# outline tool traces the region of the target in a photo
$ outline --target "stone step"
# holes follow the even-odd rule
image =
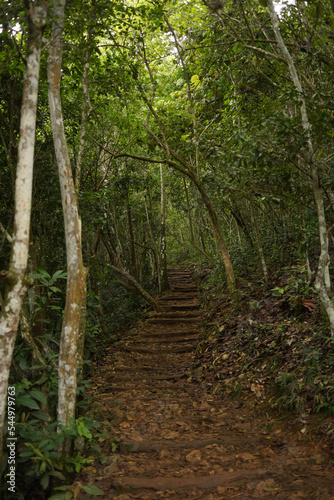
[[[194,291],[192,291],[186,294],[179,294],[175,293],[167,296],[161,297],[159,300],[159,304],[163,303],[164,302],[171,302],[169,301],[178,302],[182,301],[181,302],[185,301],[189,302],[191,300],[197,300],[198,293]]]
[[[161,319],[172,318],[179,319],[195,317],[200,317],[202,313],[201,312],[201,311],[194,310],[186,311],[180,311],[176,310],[176,311],[167,312],[155,313],[151,313],[149,317],[150,320],[152,318],[157,319]]]
[[[169,440],[147,441],[129,441],[121,442],[120,447],[120,451],[122,454],[135,453],[158,452],[164,449],[170,450],[191,449],[200,449],[212,444],[220,445],[224,445],[228,440],[228,434],[225,439],[210,438],[194,440],[184,440],[186,441],[178,440]]]
[[[130,373],[127,377],[126,375],[112,374],[106,377],[106,380],[111,382],[132,381],[134,382],[146,380],[156,380],[154,381],[161,380],[176,380],[190,375],[184,372],[178,372],[180,373],[168,374],[152,375],[151,373],[147,373],[147,375],[141,375]]]
[[[162,324],[160,325],[166,324],[171,325],[176,324],[197,323],[202,323],[202,318],[198,316],[186,317],[182,316],[184,317],[180,317],[162,318],[164,317],[149,318],[145,321],[150,324]]]
[[[161,491],[170,490],[174,492],[180,489],[190,488],[209,489],[217,488],[219,486],[224,486],[229,485],[234,482],[239,482],[242,480],[246,481],[263,478],[268,479],[269,473],[268,475],[268,470],[253,470],[247,469],[230,472],[227,472],[223,474],[215,474],[207,476],[201,476],[199,475],[187,477],[177,477],[157,476],[153,478],[124,476],[119,478],[114,478],[114,485],[124,488],[138,489],[142,488]],[[273,478],[277,475],[273,473]]]
[[[136,347],[130,347],[126,346],[122,347],[121,351],[132,352],[137,353],[150,354],[155,355],[159,354],[180,353],[190,352],[194,349],[194,345],[190,345],[179,347],[178,347],[171,349],[164,349],[156,350],[144,348]]]
[[[109,384],[109,386],[104,392],[104,394],[115,392],[125,392],[131,390],[135,390],[138,395],[138,399],[140,399],[139,391],[144,391],[155,392],[164,391],[169,390],[173,392],[181,392],[188,393],[193,390],[186,386],[183,387],[179,385],[157,385],[156,387],[152,387],[152,384],[148,385],[137,385],[139,384],[125,385],[124,383],[121,385],[117,385]]]
[[[171,331],[163,333],[159,332],[160,333],[153,333],[145,334],[145,339],[156,338],[161,338],[172,341],[173,342],[174,337],[178,337],[182,338],[183,335],[186,342],[189,337],[194,336],[194,338],[198,338],[198,333],[200,333],[196,330],[190,329],[192,330],[186,331],[179,331],[175,332]]]
[[[125,345],[134,344],[138,345],[139,344],[147,345],[154,344],[168,344],[193,342],[198,341],[198,337],[197,335],[193,337],[181,338],[169,338],[171,339],[161,338],[162,339],[157,338],[149,340],[150,339],[144,340],[137,340],[135,339],[131,340],[127,340]]]
[[[182,285],[173,285],[172,288],[173,291],[185,293],[189,293],[194,292],[198,293],[198,291],[197,287],[193,287],[193,286],[186,287]]]
[[[177,312],[186,311],[184,312],[191,311],[195,311],[199,309],[199,303],[189,304],[191,303],[185,304],[177,304],[179,303],[164,305],[159,302],[163,309],[163,312]]]

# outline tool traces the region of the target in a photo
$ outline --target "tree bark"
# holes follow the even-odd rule
[[[327,314],[330,324],[331,335],[334,336],[334,305],[329,295],[331,286],[330,282],[329,273],[328,235],[324,203],[322,191],[320,186],[318,168],[314,156],[314,150],[311,135],[311,126],[308,117],[305,99],[302,94],[303,90],[297,71],[292,58],[281,36],[278,24],[279,20],[275,10],[273,0],[268,0],[268,7],[272,22],[273,29],[277,43],[288,65],[290,76],[299,95],[302,126],[307,136],[309,161],[311,178],[311,182],[317,210],[320,245],[320,254],[318,264],[318,268],[315,281],[315,286],[322,304]]]
[[[156,264],[152,266],[152,275],[153,279],[155,276],[154,269],[154,267],[156,271],[156,275],[158,283],[158,289],[160,293],[162,291],[161,284],[161,269],[160,254],[153,234],[151,222],[150,220],[148,207],[146,201],[146,195],[144,198],[144,203],[147,223],[149,236],[150,236],[151,244],[154,256],[154,264]]]
[[[160,174],[161,196],[161,215],[160,238],[160,254],[161,276],[161,290],[165,291],[169,289],[169,285],[167,271],[167,264],[166,241],[166,223],[165,202],[164,183],[163,170],[163,166],[164,165],[160,164]]]
[[[240,303],[239,296],[237,291],[235,277],[232,263],[222,235],[220,230],[217,216],[216,212],[208,195],[201,183],[197,183],[197,187],[201,195],[203,201],[207,209],[219,249],[222,256],[225,268],[227,279],[228,288],[231,296],[231,300],[235,308],[240,308]]]
[[[9,270],[1,273],[7,283],[0,319],[0,357],[1,361],[0,384],[0,464],[2,463],[3,433],[7,395],[8,380],[12,357],[23,299],[29,286],[32,284],[26,274],[28,260],[31,211],[33,171],[37,105],[41,47],[43,31],[46,24],[48,11],[48,0],[38,0],[32,3],[26,1],[26,11],[28,23],[28,36],[26,58],[26,66],[24,76],[20,128],[20,136],[18,148],[18,158],[15,188],[15,206],[13,238]]]
[[[91,45],[92,29],[89,25],[87,36],[87,48],[86,52],[85,59],[84,69],[82,77],[82,105],[81,124],[80,133],[79,148],[75,172],[75,187],[77,196],[79,195],[81,182],[82,164],[83,156],[84,152],[85,140],[87,126],[89,115],[89,73],[90,61],[92,50]]]
[[[258,225],[255,211],[254,202],[254,197],[253,193],[250,193],[251,216],[253,220],[254,227],[258,249],[260,257],[265,283],[269,282],[268,281],[268,272],[264,254]]]
[[[64,128],[61,103],[60,89],[62,54],[65,0],[58,0],[54,7],[52,29],[52,41],[48,59],[48,91],[50,114],[61,192],[64,219],[67,262],[67,280],[66,301],[60,343],[59,366],[58,405],[57,413],[59,425],[68,426],[71,420],[75,418],[78,360],[78,348],[80,324],[82,313],[82,308],[85,298],[86,278],[87,272],[82,261],[81,238],[81,223],[79,218],[75,191]],[[62,450],[65,454],[69,454],[71,449],[71,441],[66,441]]]

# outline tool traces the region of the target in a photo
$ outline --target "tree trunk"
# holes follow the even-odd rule
[[[131,272],[133,276],[137,279],[139,274],[138,269],[136,255],[135,244],[133,228],[132,219],[132,214],[130,205],[129,200],[129,195],[130,194],[126,193],[126,207],[128,223],[128,228],[129,242],[131,261]]]
[[[239,308],[240,306],[239,296],[237,291],[235,277],[232,263],[229,256],[224,240],[219,227],[218,220],[216,212],[208,195],[201,183],[198,183],[197,186],[200,192],[203,201],[207,209],[218,246],[223,259],[224,264],[227,278],[227,282],[230,294],[231,294],[231,300],[235,308]]]
[[[189,198],[188,190],[185,178],[183,175],[183,181],[186,199],[187,208],[189,225],[190,235],[190,242],[192,246],[208,260],[211,264],[211,265],[215,266],[216,264],[212,258],[203,250],[196,244],[195,239],[192,221],[191,214]]]
[[[82,167],[82,163],[84,151],[85,139],[87,126],[89,115],[89,73],[90,61],[92,50],[90,46],[91,42],[92,28],[93,27],[89,26],[87,34],[87,47],[85,59],[84,69],[82,77],[82,107],[81,124],[80,135],[79,148],[75,172],[75,186],[77,197],[79,194],[80,190]]]
[[[161,286],[161,269],[160,256],[155,239],[153,233],[147,205],[146,200],[146,195],[144,198],[144,203],[147,222],[148,230],[148,232],[150,236],[151,244],[154,256],[154,261],[155,265],[152,266],[152,272],[155,269],[158,283],[158,289],[160,293],[162,291]],[[153,273],[152,273],[154,278],[154,271]]]
[[[278,24],[278,17],[274,7],[273,0],[268,0],[268,7],[272,22],[273,29],[277,43],[288,65],[291,78],[296,89],[299,94],[302,126],[307,135],[309,161],[311,178],[311,182],[317,210],[320,245],[320,253],[315,283],[315,287],[317,291],[322,304],[327,314],[330,323],[331,335],[334,336],[334,305],[329,295],[331,286],[330,282],[329,273],[328,235],[323,196],[322,191],[320,186],[318,170],[314,157],[314,150],[311,135],[311,126],[309,122],[305,100],[302,94],[304,92],[292,58],[281,36]]]
[[[265,281],[266,284],[268,281],[268,273],[264,254],[258,225],[255,211],[254,202],[254,198],[253,193],[250,193],[250,198],[251,214],[253,221],[256,238],[259,253],[263,272]]]
[[[60,91],[62,52],[65,0],[58,0],[54,8],[52,30],[52,41],[48,59],[48,91],[51,122],[60,183],[64,219],[67,261],[67,280],[66,301],[61,335],[59,359],[58,415],[59,425],[68,426],[71,419],[75,419],[78,359],[78,341],[82,308],[85,298],[85,287],[87,271],[83,266],[81,244],[81,223],[79,218],[75,191],[63,122]],[[69,455],[71,447],[71,441],[64,442],[63,452]]]
[[[39,73],[41,48],[43,31],[46,23],[48,11],[48,0],[40,0],[31,4],[27,2],[26,11],[28,22],[28,36],[26,56],[26,66],[24,76],[20,128],[20,136],[18,148],[18,158],[15,189],[15,206],[13,238],[10,262],[8,271],[2,271],[1,275],[6,281],[6,290],[0,318],[0,357],[1,361],[0,384],[0,464],[2,464],[3,436],[3,430],[7,397],[8,380],[12,357],[23,299],[29,286],[32,284],[26,274],[28,259],[32,193],[33,169]]]
[[[167,271],[167,264],[166,241],[166,219],[165,208],[164,185],[163,170],[163,166],[164,165],[160,164],[160,174],[161,196],[161,216],[160,239],[160,255],[161,277],[161,289],[163,292],[169,289],[169,285]]]

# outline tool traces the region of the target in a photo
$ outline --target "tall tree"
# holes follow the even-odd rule
[[[311,183],[317,210],[320,245],[320,253],[315,282],[315,287],[319,295],[321,301],[325,309],[330,322],[331,334],[334,337],[334,304],[330,296],[331,288],[329,273],[328,231],[327,226],[323,194],[320,184],[318,167],[311,134],[311,126],[308,115],[305,99],[303,96],[303,88],[292,57],[281,35],[279,27],[279,20],[275,10],[273,0],[268,0],[268,7],[272,22],[273,31],[278,45],[288,65],[290,76],[297,92],[301,103],[300,109],[302,126],[306,134],[308,150],[308,160],[310,171]]]
[[[2,271],[2,276],[6,281],[6,290],[0,318],[0,358],[2,362],[0,377],[0,465],[2,462],[3,430],[7,397],[8,380],[12,357],[23,299],[31,282],[26,273],[28,260],[32,194],[32,190],[37,104],[41,49],[43,32],[46,25],[48,12],[48,0],[37,0],[31,3],[27,0],[25,4],[28,28],[28,35],[26,51],[26,66],[24,74],[18,155],[15,190],[15,207],[13,237],[11,256],[8,271]]]
[[[73,180],[70,160],[65,133],[62,111],[60,88],[65,12],[65,0],[56,0],[53,13],[52,34],[48,58],[48,92],[51,123],[60,184],[64,219],[67,261],[67,278],[66,301],[62,327],[59,358],[58,413],[58,421],[60,425],[69,426],[71,419],[75,419],[78,360],[78,343],[82,311],[82,306],[86,293],[86,279],[87,271],[83,265],[81,245],[81,222],[79,218],[75,189]],[[63,452],[70,453],[71,443],[66,441]]]

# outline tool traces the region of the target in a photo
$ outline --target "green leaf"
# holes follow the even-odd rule
[[[47,399],[44,393],[43,392],[36,389],[33,389],[30,393],[30,394],[33,398],[38,400],[39,401],[44,404],[47,404]]]
[[[40,408],[39,406],[34,399],[31,398],[30,395],[21,395],[23,396],[18,396],[16,400],[18,406],[25,406],[31,409],[40,410]]]
[[[65,477],[61,472],[57,471],[50,471],[49,474],[63,481],[67,480],[66,479]]]
[[[47,488],[49,484],[50,477],[48,472],[45,472],[42,477],[40,481],[41,485],[42,485],[43,489],[47,489]]]
[[[91,484],[89,484],[82,487],[82,489],[87,493],[97,495],[104,495],[104,493],[102,490],[95,486]]]
[[[27,452],[23,452],[19,454],[19,456],[25,458],[29,458],[33,456],[35,454],[31,451],[25,451]]]
[[[62,270],[59,270],[55,272],[52,277],[52,281],[55,281],[57,279],[66,279],[67,277],[67,272]]]
[[[62,493],[58,493],[49,498],[49,500],[70,500],[72,497],[72,493],[67,491],[68,492]]]
[[[193,75],[191,78],[191,83],[195,83],[199,81],[199,76],[197,75]]]
[[[32,412],[32,416],[38,419],[43,421],[47,421],[50,420],[50,415],[44,411],[40,410],[38,411],[36,411]]]

